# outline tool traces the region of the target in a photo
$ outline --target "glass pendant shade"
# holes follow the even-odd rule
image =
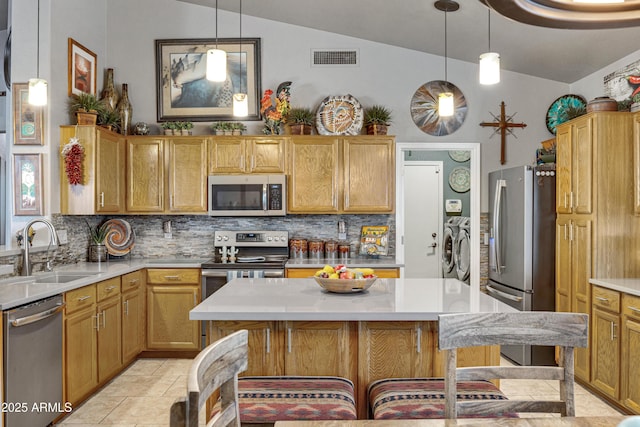
[[[28,103],[32,105],[38,106],[42,106],[47,104],[47,81],[43,79],[33,78],[29,79],[28,86]]]
[[[485,85],[492,85],[500,82],[500,55],[495,52],[489,52],[479,55],[479,83]]]
[[[438,115],[441,117],[448,117],[453,116],[454,112],[454,97],[452,92],[443,92],[439,94],[438,103]]]
[[[235,93],[233,96],[233,115],[237,117],[246,117],[248,114],[248,98],[247,94],[243,93]]]
[[[210,81],[219,82],[225,81],[227,76],[227,55],[226,51],[219,49],[208,49],[206,57],[206,79]]]

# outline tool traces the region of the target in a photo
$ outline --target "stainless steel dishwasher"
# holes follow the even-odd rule
[[[3,315],[4,373],[4,383],[5,427],[43,427],[48,425],[66,409],[62,399],[62,311],[64,304],[62,296],[58,295],[6,311]]]

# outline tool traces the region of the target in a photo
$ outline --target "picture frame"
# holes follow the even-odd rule
[[[14,215],[19,216],[38,216],[43,215],[43,197],[42,190],[43,186],[42,179],[42,154],[13,154],[14,208]]]
[[[261,72],[261,61],[260,38],[225,38],[217,39],[155,39],[156,55],[157,114],[158,122],[179,120],[188,121],[206,121],[233,120],[232,95],[236,89],[247,93],[249,115],[242,120],[260,120]],[[211,82],[205,79],[206,59],[206,51],[216,47],[227,52],[228,75],[226,82]]]
[[[12,85],[13,111],[13,145],[44,145],[44,108],[41,106],[33,106],[28,103],[28,83],[15,83]]]
[[[97,75],[97,55],[93,52],[72,38],[68,38],[68,96],[86,93],[96,95]]]

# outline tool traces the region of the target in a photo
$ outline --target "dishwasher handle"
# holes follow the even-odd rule
[[[59,303],[54,307],[39,313],[15,319],[11,321],[11,325],[15,327],[19,327],[31,324],[55,315],[64,309],[65,303]]]

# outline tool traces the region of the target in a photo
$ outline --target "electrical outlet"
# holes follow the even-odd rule
[[[61,245],[62,244],[67,244],[68,242],[67,230],[57,230],[58,239]]]

